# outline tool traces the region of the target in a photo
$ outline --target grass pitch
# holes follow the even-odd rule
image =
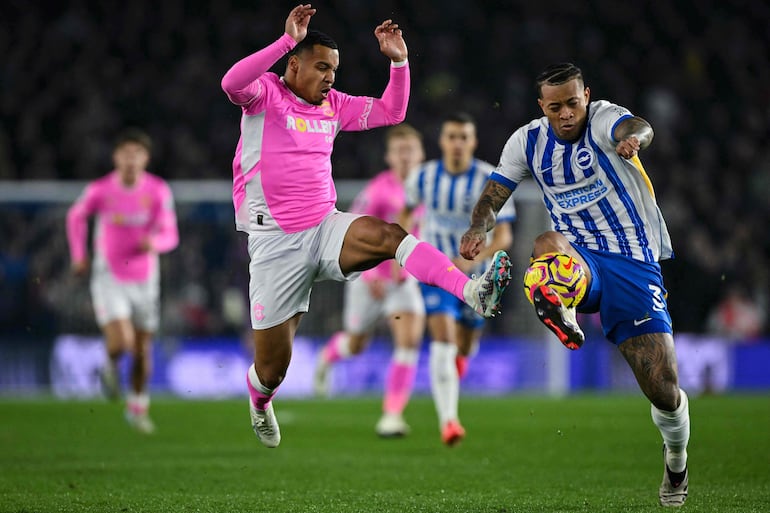
[[[406,411],[413,433],[401,440],[379,440],[372,431],[379,414],[378,398],[311,401],[276,400],[276,410],[284,439],[279,449],[262,448],[250,430],[246,400],[206,402],[156,399],[152,408],[158,431],[148,438],[131,431],[123,420],[119,403],[0,400],[0,512],[450,512],[634,512],[663,511],[657,504],[657,490],[662,474],[661,440],[650,419],[649,405],[643,397],[607,395],[555,399],[528,397],[496,398],[461,398],[461,415],[469,436],[458,448],[441,446],[432,403],[428,398],[416,398]],[[682,512],[770,512],[770,397],[764,396],[691,397],[690,496]]]

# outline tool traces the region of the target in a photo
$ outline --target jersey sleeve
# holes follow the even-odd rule
[[[376,196],[373,191],[372,182],[370,181],[356,196],[353,201],[350,208],[350,212],[358,214],[369,215],[379,217],[377,210]]]
[[[246,106],[261,98],[264,93],[265,87],[261,80],[262,76],[282,57],[296,46],[294,39],[285,32],[278,40],[266,47],[242,59],[236,63],[226,72],[221,81],[221,87],[232,103],[241,106]]]
[[[605,101],[601,101],[591,104],[593,112],[590,122],[592,135],[598,139],[597,143],[605,149],[613,150],[618,142],[613,135],[617,125],[625,119],[633,117],[632,113],[624,107]]]
[[[506,143],[501,153],[499,162],[494,172],[490,175],[490,179],[495,181],[505,186],[513,191],[523,179],[530,175],[530,168],[526,152],[526,127],[522,127],[513,133]]]
[[[416,208],[422,201],[421,189],[420,185],[424,179],[424,170],[422,166],[410,172],[404,184],[405,202],[406,207],[410,209]]]
[[[87,250],[88,218],[97,210],[99,202],[99,189],[96,184],[90,183],[84,190],[67,212],[66,221],[66,229],[70,255],[72,262],[81,262],[87,257]]]
[[[410,91],[410,73],[408,64],[405,60],[403,65],[391,65],[390,72],[390,79],[381,97],[377,98],[365,96],[354,96],[336,91],[338,108],[340,113],[340,126],[343,131],[361,131],[383,126],[392,126],[405,120]]]
[[[168,185],[164,183],[159,189],[159,204],[153,220],[150,241],[152,248],[159,253],[164,253],[172,250],[177,247],[179,240],[178,228],[172,191]]]

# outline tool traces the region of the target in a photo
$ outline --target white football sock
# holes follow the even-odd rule
[[[146,392],[138,393],[131,391],[126,396],[126,403],[128,410],[135,414],[142,415],[148,412],[150,404],[150,397]]]
[[[690,434],[690,425],[688,399],[686,393],[680,389],[680,405],[676,410],[669,412],[660,410],[651,404],[651,414],[654,423],[659,429],[667,449],[666,463],[672,472],[681,472],[685,469],[687,461],[687,446]]]
[[[340,359],[346,359],[351,356],[350,337],[347,333],[342,333],[336,343],[336,348]]]
[[[456,420],[458,416],[459,386],[459,379],[455,362],[457,351],[456,345],[439,341],[431,341],[429,355],[429,364],[432,394],[441,427],[449,420]]]

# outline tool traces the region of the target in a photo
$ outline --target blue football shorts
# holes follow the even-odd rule
[[[667,307],[666,298],[667,291],[664,286],[660,265],[656,263],[647,263],[617,254],[592,250],[571,244],[589,266],[592,278],[586,297],[576,309],[581,313],[600,313],[602,328],[606,337],[616,345],[631,337],[652,333],[672,333],[672,321]]]
[[[470,329],[478,329],[482,327],[484,323],[484,318],[475,312],[472,308],[452,294],[440,288],[420,283],[420,285],[425,305],[425,311],[427,316],[438,314],[446,314],[454,318],[457,322]]]

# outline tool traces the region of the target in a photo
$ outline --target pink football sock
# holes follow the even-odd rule
[[[348,357],[350,353],[347,336],[345,332],[336,332],[323,348],[323,360],[327,363],[332,364],[340,360]]]
[[[464,302],[464,286],[470,279],[454,265],[448,257],[430,244],[423,242],[419,242],[405,259],[404,266],[408,272],[420,281],[429,285],[437,286],[451,293]]]
[[[252,403],[258,410],[265,410],[269,405],[272,398],[276,394],[276,389],[270,389],[266,387],[260,382],[255,369],[254,364],[251,364],[247,373],[247,385]]]
[[[386,378],[383,408],[384,413],[401,414],[409,400],[413,387],[415,379],[417,367],[415,364],[408,364],[391,361]]]

